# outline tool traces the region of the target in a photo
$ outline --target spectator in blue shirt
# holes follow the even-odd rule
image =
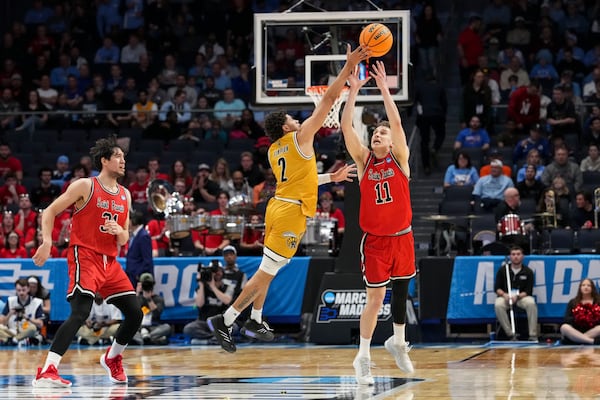
[[[490,139],[486,130],[481,128],[480,119],[476,116],[472,116],[469,123],[469,127],[461,130],[455,140],[454,149],[467,148],[479,148],[485,151],[490,147]]]
[[[126,30],[136,30],[144,25],[144,16],[143,18],[144,0],[125,0],[125,6],[126,8],[123,20],[123,28]]]
[[[173,100],[166,101],[160,108],[159,119],[161,121],[167,121],[167,115],[169,111],[175,111],[177,116],[177,124],[183,127],[191,120],[191,108],[189,104],[185,101],[186,97],[186,93],[180,89],[176,91],[176,92]]]
[[[99,0],[97,8],[96,21],[98,34],[102,38],[111,32],[113,26],[122,27],[122,17],[119,11],[121,3],[121,0]]]
[[[549,93],[551,89],[554,85],[559,79],[558,73],[553,65],[549,63],[546,57],[539,57],[536,64],[532,68],[529,75],[530,79],[538,79],[543,88],[545,93]]]
[[[518,164],[520,161],[524,161],[532,149],[538,150],[539,157],[541,157],[544,162],[548,162],[550,159],[550,143],[546,138],[542,136],[542,130],[540,125],[536,124],[531,126],[529,130],[529,136],[518,142],[513,151],[513,160],[514,164]]]
[[[115,45],[110,37],[105,37],[103,40],[103,46],[98,49],[95,55],[94,63],[99,64],[115,64],[119,62],[120,52],[119,48]]]
[[[472,166],[470,157],[468,153],[459,151],[456,155],[454,163],[447,168],[444,179],[443,187],[455,186],[453,185],[460,186],[474,185],[480,179],[476,168]]]
[[[56,88],[61,89],[65,87],[69,74],[79,78],[79,73],[78,69],[74,66],[70,65],[70,57],[66,54],[61,54],[59,57],[59,66],[52,69],[50,75],[51,85]]]
[[[476,209],[480,208],[486,211],[491,211],[504,200],[504,191],[508,188],[514,187],[513,181],[502,173],[503,162],[497,159],[490,163],[491,169],[490,174],[480,178],[475,185],[472,193],[473,197],[473,204]]]
[[[545,167],[541,162],[541,158],[540,153],[536,148],[532,148],[527,154],[527,160],[525,164],[518,170],[516,180],[517,183],[524,181],[526,176],[526,171],[528,166],[534,166],[536,170],[535,179],[540,180]]]
[[[47,21],[53,14],[52,10],[48,7],[44,7],[42,0],[34,0],[32,7],[26,13],[24,19],[24,23],[27,25],[34,25],[45,24]]]

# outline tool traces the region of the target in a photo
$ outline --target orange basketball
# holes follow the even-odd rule
[[[393,42],[393,37],[391,32],[385,25],[378,23],[372,23],[365,27],[361,32],[359,42],[361,46],[370,49],[372,57],[380,57],[386,54],[391,49]]]

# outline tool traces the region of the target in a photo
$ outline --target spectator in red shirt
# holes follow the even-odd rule
[[[478,67],[478,57],[484,54],[484,47],[482,38],[479,34],[481,26],[481,17],[477,16],[471,16],[469,20],[469,25],[459,34],[458,41],[458,51],[460,62],[460,72],[461,82],[463,86],[468,83],[471,75]]]
[[[5,244],[4,248],[0,249],[0,258],[27,258],[28,256],[27,252],[24,247],[20,243],[21,239],[18,233],[13,231],[8,234],[5,240]]]
[[[15,232],[23,239],[23,233],[15,228],[14,217],[13,213],[9,211],[5,211],[2,215],[2,221],[0,227],[0,243],[4,243],[7,237],[8,233]]]
[[[128,187],[131,194],[132,203],[143,204],[148,202],[147,193],[147,189],[149,182],[149,171],[147,167],[143,166],[139,166],[136,170],[135,175],[135,181],[131,183]]]
[[[17,158],[11,155],[11,149],[8,143],[0,143],[0,176],[5,177],[10,172],[15,174],[16,178],[19,182],[23,179],[23,170],[21,161]]]
[[[153,157],[148,160],[149,180],[150,182],[156,179],[168,180],[168,175],[164,173],[160,172],[160,162],[158,157]]]
[[[514,120],[519,134],[527,134],[530,127],[538,123],[540,118],[540,105],[539,84],[534,78],[527,86],[522,86],[517,89],[510,95],[508,107],[507,111],[508,119]]]
[[[4,206],[14,206],[15,212],[19,202],[19,196],[23,194],[27,194],[27,189],[22,185],[18,183],[16,175],[12,172],[5,175],[5,181],[4,185],[0,186],[0,203]]]
[[[16,229],[22,232],[27,236],[27,233],[31,230],[35,231],[37,228],[37,212],[33,211],[31,201],[28,194],[23,194],[19,196],[19,208],[18,212],[14,215],[14,222]]]

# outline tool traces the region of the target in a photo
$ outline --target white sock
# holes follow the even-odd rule
[[[368,357],[370,360],[370,348],[371,338],[363,338],[361,335],[360,339],[359,350],[357,356],[358,357]]]
[[[54,365],[58,370],[58,365],[60,364],[62,357],[62,356],[54,352],[48,352],[46,360],[41,372],[45,372],[50,365]]]
[[[229,327],[230,326],[232,325],[240,314],[240,312],[236,310],[233,306],[230,306],[223,315],[225,325]]]
[[[251,313],[251,319],[252,319],[260,324],[261,322],[262,324],[262,309],[256,309],[252,308]]]
[[[400,345],[405,344],[405,324],[395,324],[394,322],[393,326],[394,338],[394,344]]]
[[[107,355],[107,358],[111,359],[123,353],[123,352],[127,346],[128,345],[123,345],[119,344],[115,341],[114,340]]]

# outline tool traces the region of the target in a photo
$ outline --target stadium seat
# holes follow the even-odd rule
[[[574,231],[571,229],[556,228],[558,229],[544,230],[542,233],[542,243],[547,254],[571,254],[574,250],[575,238]]]
[[[577,232],[577,247],[580,253],[589,254],[594,254],[599,252],[600,248],[600,229],[594,228],[596,229],[582,229]]]
[[[444,198],[453,201],[470,201],[472,197],[473,185],[466,185],[464,186],[451,186],[444,188]]]

